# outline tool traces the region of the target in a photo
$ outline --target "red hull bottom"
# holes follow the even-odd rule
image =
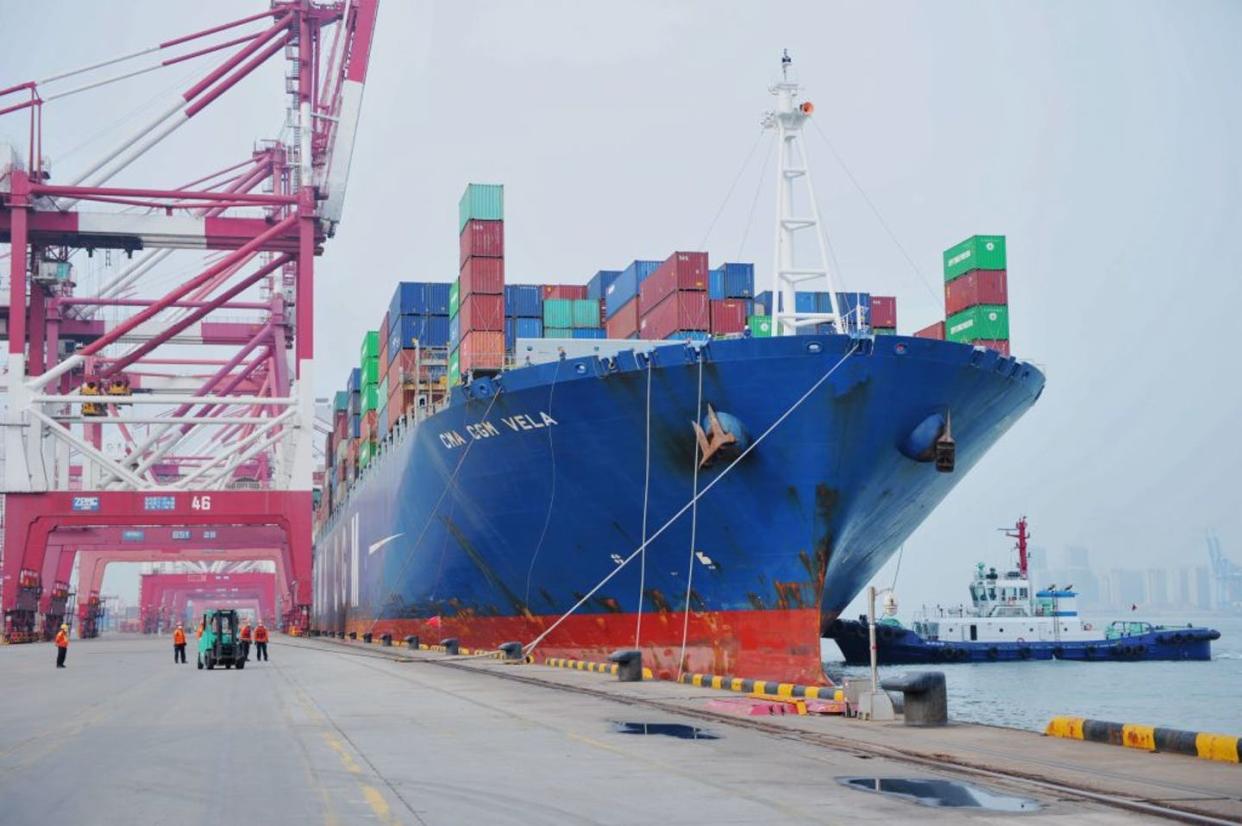
[[[604,662],[614,650],[638,647],[643,651],[644,663],[659,679],[676,679],[680,672],[729,676],[806,685],[827,685],[820,658],[820,617],[818,609],[691,613],[683,662],[678,663],[682,645],[683,615],[669,612],[643,614],[638,643],[635,647],[637,615],[630,613],[593,614],[568,617],[533,652],[539,662],[548,656]],[[396,639],[416,634],[424,644],[434,644],[445,638],[457,638],[462,647],[488,649],[509,641],[531,642],[558,618],[550,616],[528,617],[463,617],[434,620],[385,620],[351,622],[344,631],[380,635],[390,632]]]

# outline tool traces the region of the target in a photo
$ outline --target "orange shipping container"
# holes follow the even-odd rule
[[[505,351],[504,332],[498,332],[473,330],[462,335],[461,342],[458,349],[460,370],[464,373],[471,370],[498,370],[503,367]]]

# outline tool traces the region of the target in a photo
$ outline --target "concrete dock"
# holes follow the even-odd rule
[[[709,710],[710,700],[737,695],[665,682],[620,683],[607,675],[364,645],[275,637],[269,663],[250,662],[242,672],[173,664],[169,639],[120,635],[71,644],[67,670],[54,669],[54,648],[48,644],[0,647],[0,687],[10,699],[0,711],[0,825],[46,822],[106,824],[351,823],[803,823],[947,821],[998,822],[1016,817],[1067,823],[1129,823],[1173,818],[1195,822],[1242,822],[1242,767],[968,724],[923,730],[830,717],[738,717]],[[841,786],[841,777],[945,779],[1037,802],[1039,810],[1019,813],[931,806]],[[623,732],[664,723],[699,730],[699,739]]]

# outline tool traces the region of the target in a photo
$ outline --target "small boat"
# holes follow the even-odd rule
[[[1210,642],[1220,637],[1219,631],[1206,627],[1157,625],[1144,621],[1120,620],[1098,627],[1079,618],[1073,586],[1033,589],[1027,571],[1027,525],[1025,516],[1016,523],[1015,532],[1005,534],[1016,539],[1017,567],[1002,574],[979,563],[969,587],[972,606],[921,612],[907,629],[896,618],[886,617],[875,624],[878,664],[914,664],[960,662],[991,662],[1058,659],[1091,661],[1210,660]],[[828,625],[825,636],[836,641],[848,664],[869,664],[869,629],[865,615],[858,620],[836,620]]]

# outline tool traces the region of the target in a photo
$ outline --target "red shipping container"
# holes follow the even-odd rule
[[[731,299],[711,300],[710,305],[710,331],[714,334],[742,333],[747,328],[747,303],[741,300]]]
[[[610,339],[626,339],[638,332],[639,321],[638,310],[638,301],[636,297],[625,304],[605,322],[606,336]]]
[[[945,336],[945,321],[939,321],[914,333],[914,337],[939,340],[944,340]]]
[[[1009,340],[983,340],[981,339],[970,342],[973,346],[982,346],[996,351],[1005,356],[1010,356],[1010,344]]]
[[[471,331],[504,331],[504,295],[488,295],[475,293],[460,300],[459,317],[461,335]]]
[[[952,315],[970,307],[981,305],[1007,305],[1007,270],[972,270],[966,274],[945,284],[945,301],[946,315]]]
[[[660,340],[677,331],[705,331],[709,329],[709,304],[706,291],[676,291],[664,300],[640,316],[639,337],[646,340]]]
[[[471,370],[498,370],[503,367],[505,351],[504,331],[497,332],[473,330],[462,335],[461,342],[458,349],[460,370],[464,373]]]
[[[588,298],[588,291],[586,285],[543,285],[542,290],[542,299],[563,299],[576,300]]]
[[[459,243],[460,254],[459,265],[464,264],[471,256],[499,258],[503,257],[504,239],[503,220],[474,220],[468,221],[460,236]]]
[[[871,299],[870,320],[870,327],[892,329],[897,327],[896,297],[873,295]]]
[[[706,291],[708,286],[707,252],[675,252],[639,285],[640,308],[654,307],[675,291]]]
[[[470,294],[504,295],[504,258],[492,258],[472,257],[463,263],[460,270],[459,289],[460,299],[464,299]]]

